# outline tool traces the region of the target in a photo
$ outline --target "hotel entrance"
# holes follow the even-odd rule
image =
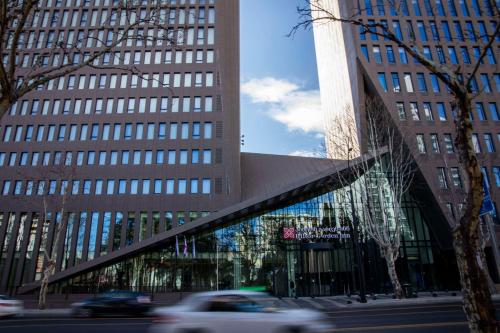
[[[323,242],[319,243],[307,243],[301,244],[301,248],[298,252],[299,257],[297,261],[294,283],[290,283],[296,286],[295,291],[291,290],[291,294],[301,297],[312,296],[329,296],[349,293],[353,288],[353,280],[351,260],[352,256],[349,246],[337,247],[333,242]]]

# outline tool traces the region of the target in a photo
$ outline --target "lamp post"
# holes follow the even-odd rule
[[[367,301],[366,297],[365,284],[364,264],[363,261],[361,247],[359,242],[358,231],[359,221],[355,212],[355,208],[354,203],[351,182],[349,184],[350,201],[352,218],[353,226],[353,233],[356,255],[357,262],[358,266],[358,275],[360,286],[360,293],[359,297],[360,297],[359,301],[362,303],[366,303]],[[348,169],[350,173],[350,153],[353,148],[348,148]]]

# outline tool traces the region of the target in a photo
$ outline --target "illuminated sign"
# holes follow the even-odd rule
[[[340,227],[306,227],[302,228],[288,227],[283,228],[283,238],[286,240],[316,239],[346,239],[351,238],[350,230],[350,226],[344,226]]]

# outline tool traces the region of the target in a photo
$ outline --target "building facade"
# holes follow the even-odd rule
[[[459,218],[463,200],[464,186],[453,141],[454,135],[454,113],[453,98],[449,90],[437,77],[408,55],[406,51],[383,37],[371,34],[358,26],[335,23],[320,23],[314,26],[314,32],[322,101],[327,125],[339,115],[345,118],[351,113],[356,120],[358,136],[362,136],[366,99],[376,97],[382,101],[411,150],[427,184],[451,225]],[[381,23],[404,42],[416,46],[427,58],[460,72],[465,79],[471,73],[488,40],[500,23],[494,7],[499,6],[498,1],[482,0],[404,0],[400,1],[366,0],[353,1],[319,0],[315,4],[342,17],[355,17],[365,23]],[[472,81],[472,90],[479,95],[473,99],[473,144],[490,188],[493,201],[500,202],[500,158],[497,151],[500,147],[500,74],[497,63],[500,49],[500,36],[497,35]],[[340,158],[329,143],[327,130],[327,146],[330,156]],[[322,17],[321,12],[312,10],[315,17]],[[499,221],[495,211],[492,216]],[[338,99],[343,103],[333,103]],[[360,147],[360,152],[367,148]]]
[[[37,292],[46,264],[46,254],[57,253],[56,273],[50,278],[52,292],[94,292],[116,287],[153,292],[178,292],[235,288],[261,288],[282,296],[326,295],[355,292],[360,286],[357,271],[364,265],[369,292],[388,291],[388,278],[377,246],[367,238],[353,236],[355,215],[363,222],[363,201],[357,196],[352,207],[346,195],[347,187],[359,186],[359,179],[350,174],[350,167],[369,157],[348,156],[348,161],[246,153],[240,153],[239,108],[239,8],[237,0],[173,0],[139,3],[138,18],[159,5],[160,20],[171,41],[161,41],[161,28],[139,25],[134,36],[148,36],[124,41],[95,65],[45,84],[20,100],[0,122],[0,291],[20,294]],[[456,288],[448,223],[432,184],[425,182],[405,200],[403,243],[397,269],[403,280],[422,288]],[[59,59],[49,51],[56,38],[74,38],[80,34],[113,38],[123,27],[111,0],[45,0],[31,21],[18,56],[22,61],[20,77],[38,57],[45,66],[55,66]],[[329,107],[349,102],[357,124],[364,122],[356,108],[361,108],[366,85],[376,92],[378,82],[359,70],[364,60],[351,56],[361,45],[353,43],[360,37],[353,31],[335,41],[350,45],[344,49],[335,44],[332,51],[318,50],[322,91],[332,89],[342,93],[322,102]],[[330,52],[340,59],[343,67],[333,74],[351,78],[326,85],[322,64]],[[83,46],[83,55],[100,47],[92,37]],[[416,93],[405,97],[420,103],[423,97]],[[357,257],[353,248],[361,243],[363,256]],[[115,67],[135,65],[132,73]],[[446,155],[426,154],[433,161]],[[59,245],[55,240],[59,229],[63,233]],[[343,115],[332,108],[327,115]]]
[[[162,29],[150,22],[134,27],[133,36],[96,61],[97,68],[88,67],[47,83],[18,101],[1,123],[0,166],[1,170],[0,251],[1,289],[40,279],[47,245],[54,242],[54,224],[61,222],[61,208],[68,221],[68,230],[57,253],[65,259],[58,262],[59,271],[130,245],[239,201],[240,196],[239,89],[239,9],[237,1],[211,0],[173,0],[159,2],[141,1],[135,14],[139,17],[149,14],[160,5],[159,19]],[[70,41],[93,35],[116,39],[129,21],[120,19],[117,1],[66,1],[44,0],[34,14],[20,43],[18,58],[23,61],[18,74],[22,77],[40,56],[44,66],[56,66],[62,55],[50,52],[56,40]],[[102,48],[98,38],[87,38],[69,58],[94,52]],[[64,189],[68,192],[63,206]]]

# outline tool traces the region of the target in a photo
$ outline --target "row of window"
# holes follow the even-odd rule
[[[74,7],[105,6],[111,6],[115,7],[120,5],[120,0],[43,0],[37,5],[41,7],[48,8],[55,6],[56,8],[76,6]],[[137,5],[145,6],[152,5],[150,6],[165,5],[199,5],[214,4],[216,0],[132,0],[129,1],[130,5],[138,6]]]
[[[158,211],[148,212],[142,211],[138,214],[130,211],[125,214],[121,212],[82,212],[78,213],[72,212],[66,213],[64,217],[67,222],[64,232],[64,243],[60,244],[63,249],[63,258],[61,266],[62,270],[86,260],[92,260],[97,256],[106,254],[109,250],[116,251],[123,243],[126,247],[134,242],[141,241],[151,236],[172,229],[174,216],[176,216],[177,225],[182,225],[187,222],[192,222],[197,219],[209,215],[208,211],[180,211],[176,212],[166,211],[162,213]],[[13,245],[17,258],[22,250],[26,250],[26,267],[30,266],[29,261],[36,257],[36,280],[40,280],[43,267],[44,249],[52,248],[53,244],[47,244],[48,240],[54,242],[55,238],[49,238],[51,226],[59,225],[62,219],[60,211],[53,214],[49,211],[45,216],[35,211],[31,214],[22,211],[20,214],[12,213],[5,214],[6,233],[3,240],[2,253],[6,253],[11,245],[11,241],[16,241]],[[38,253],[35,247],[35,240],[41,223],[41,245]],[[0,212],[0,226],[4,221],[4,214]],[[26,269],[22,276],[23,282],[27,282]],[[23,230],[28,230],[29,233],[25,241]],[[74,254],[74,262],[69,262],[71,254]],[[16,224],[16,215],[19,216],[19,223]],[[84,249],[87,249],[87,257],[84,256]],[[16,240],[11,238],[17,233]],[[40,221],[42,215],[46,221]],[[14,230],[15,224],[20,230]],[[54,216],[55,223],[50,223]],[[77,237],[73,238],[73,231]],[[114,236],[110,239],[110,234]],[[98,233],[99,228],[102,232]]]
[[[453,167],[449,168],[449,172],[447,172],[447,168],[439,167],[437,169],[437,174],[438,186],[442,189],[448,189],[450,183],[455,187],[463,187],[462,178],[458,167]],[[493,166],[492,168],[493,180],[496,187],[500,187],[500,166]],[[481,167],[484,176],[487,183],[491,185],[488,175],[487,168]]]
[[[493,153],[496,151],[494,142],[493,135],[489,133],[482,134],[484,145],[481,144],[480,139],[480,135],[475,132],[472,136],[472,140],[474,148],[476,153],[480,153],[484,152]],[[452,137],[450,133],[442,133],[442,139],[446,153],[450,154],[454,154],[454,148],[453,141]],[[430,145],[432,153],[441,153],[441,147],[438,133],[430,133]],[[425,141],[424,134],[420,133],[416,135],[417,150],[422,154],[427,154],[427,146]],[[500,134],[498,134],[497,138],[500,144]]]
[[[12,152],[10,153],[0,152],[0,167],[4,166],[25,166],[29,165],[34,166],[41,165],[46,166],[51,165],[62,165],[71,166],[74,162],[76,166],[91,165],[97,165],[101,166],[110,165],[150,165],[154,164],[159,165],[167,164],[169,165],[205,164],[212,164],[212,149],[181,149],[179,150],[155,150],[157,151],[147,150],[143,151],[139,150],[127,151],[129,150],[115,151],[78,151],[75,153],[71,151],[61,152],[62,151],[48,152],[32,152],[30,157],[30,152]]]
[[[202,50],[148,51],[137,51],[133,53],[129,51],[121,52],[120,51],[104,53],[101,58],[94,61],[94,65],[124,65],[137,64],[148,65],[153,64],[157,65],[162,64],[204,64],[202,63],[210,64],[214,62],[214,50]],[[51,59],[48,55],[34,53],[25,54],[21,57],[17,54],[15,61],[23,68],[27,68],[38,64],[42,66],[57,66],[61,60],[60,55],[54,54]],[[72,62],[75,63],[79,61],[83,54],[75,53],[72,57]],[[4,55],[3,60],[4,65],[8,63],[8,55]],[[169,84],[169,80],[164,79],[161,85],[165,86]],[[93,76],[91,75],[91,81]]]
[[[190,123],[186,122],[180,123],[173,122],[167,125],[167,123],[149,123],[145,124],[141,123],[109,124],[94,124],[90,125],[86,124],[78,125],[74,124],[68,125],[62,124],[58,125],[38,125],[35,132],[35,126],[31,125],[23,126],[18,124],[15,128],[11,125],[4,126],[3,138],[3,142],[7,142],[11,141],[18,142],[29,142],[34,141],[39,142],[66,141],[95,141],[100,140],[104,141],[111,140],[152,140],[156,139],[160,140],[164,140],[168,138],[172,140],[178,139],[178,132],[180,132],[180,139],[184,140],[189,139],[212,139],[212,122],[207,122],[203,123],[197,122]],[[169,132],[167,137],[167,127],[169,127]],[[203,134],[200,132],[203,128]]]
[[[427,22],[421,21],[416,22],[417,28],[419,32],[420,42],[427,42],[431,40],[436,42],[440,41],[444,36],[444,40],[450,42],[456,40],[463,42],[468,41],[476,42],[480,40],[487,42],[489,38],[488,36],[492,35],[495,30],[497,25],[497,21],[490,21],[489,23],[491,34],[488,33],[487,23],[480,21],[476,22],[478,27],[477,32],[472,21],[465,21],[465,32],[460,21],[442,21],[438,22],[433,20]],[[364,26],[360,26],[359,31],[359,39],[363,41],[367,39],[367,34],[373,42],[381,39],[388,40],[388,37],[380,37],[376,33],[384,35],[386,31],[391,32],[400,40],[406,39],[414,42],[417,38],[414,28],[414,21],[408,20],[402,23],[398,20],[392,20],[392,26],[389,26],[388,20],[368,20],[367,24],[371,26],[367,31]],[[453,25],[454,37],[453,37],[449,26]],[[376,27],[376,24],[381,24],[385,29]],[[402,24],[405,24],[404,29],[405,33],[403,35]],[[495,40],[499,41],[500,37],[496,37]]]
[[[56,80],[52,80],[47,83],[46,87],[42,86],[37,87],[37,90],[69,90],[78,89],[83,90],[100,88],[98,89],[135,88],[155,88],[172,87],[176,88],[183,87],[187,88],[196,87],[214,87],[214,72],[209,72],[203,73],[201,72],[191,73],[163,73],[161,76],[160,73],[152,73],[151,75],[147,73],[141,75],[135,74],[130,75],[130,82],[129,75],[125,74],[120,75],[114,74],[109,75],[109,82],[107,75],[100,75],[98,82],[95,75],[89,75],[88,78],[83,74],[77,78],[74,74],[67,77],[62,77]],[[23,78],[19,78],[18,83],[22,83]]]
[[[67,212],[64,217],[67,222],[64,232],[64,243],[60,244],[63,248],[63,258],[61,266],[62,270],[87,260],[91,260],[110,251],[118,250],[122,245],[127,246],[137,241],[141,241],[151,236],[171,229],[175,221],[178,226],[209,215],[208,211],[168,211],[136,212],[132,211],[126,212]],[[52,248],[53,244],[48,244],[51,226],[59,225],[62,219],[61,212],[47,212],[44,216],[39,212],[29,213],[25,212],[17,213],[12,212],[8,213],[0,213],[0,225],[6,224],[6,232],[0,244],[2,244],[1,253],[6,253],[13,242],[14,249],[18,257],[21,251],[26,250],[26,260],[36,260],[35,279],[39,280],[42,275],[44,260],[44,249]],[[42,245],[37,249],[34,243],[38,235]],[[74,253],[74,262],[70,262],[70,253]],[[27,274],[23,273],[23,282],[27,282]],[[27,230],[28,234],[25,241],[23,230]],[[13,230],[16,224],[20,230]],[[50,241],[54,242],[56,237],[52,237]],[[17,225],[16,223],[16,217],[20,219]],[[87,252],[87,257],[84,256],[85,248]],[[98,232],[100,224],[102,232]],[[11,237],[17,234],[16,239]],[[51,223],[53,218],[56,223]],[[26,262],[26,267],[31,266]],[[151,229],[151,234],[147,231]]]
[[[185,179],[180,178],[176,180],[174,179],[141,179],[118,179],[74,180],[70,181],[66,180],[41,180],[37,181],[27,180],[7,180],[3,181],[2,196],[13,195],[64,195],[67,190],[67,194],[76,195],[119,195],[124,194],[139,195],[162,194],[211,194],[211,180],[207,178],[199,179],[197,178]]]
[[[162,113],[169,112],[176,113],[180,111],[184,113],[193,112],[213,112],[213,100],[212,96],[200,96],[168,97],[164,96],[159,98],[155,97],[141,97],[139,98],[131,97],[126,100],[125,98],[98,98],[94,100],[90,98],[84,99],[45,100],[41,101],[37,99],[30,101],[24,100],[20,103],[15,103],[9,112],[10,116],[18,114],[22,116],[39,114],[44,115],[56,115],[60,114],[65,115],[73,114],[74,115],[83,114],[87,115],[102,114],[110,114],[114,113],[118,114],[127,113],[154,113],[158,112]]]
[[[432,61],[436,57],[440,64],[445,64],[448,62],[455,65],[460,63],[457,53],[458,53],[455,46],[451,46],[447,47],[447,54],[443,46],[435,46],[435,55],[434,57],[429,46],[423,46],[422,49],[423,55],[428,59]],[[380,45],[372,45],[372,57],[376,64],[380,64],[384,63]],[[386,55],[386,63],[391,64],[396,64],[396,58],[394,48],[390,45],[385,45]],[[459,48],[462,59],[462,63],[466,64],[470,64],[472,63],[468,48],[464,45]],[[406,51],[402,47],[398,47],[397,49],[399,57],[399,64],[408,64],[408,59]],[[497,63],[491,48],[488,48],[486,52],[486,56],[485,58],[489,64],[494,65]],[[361,50],[365,60],[370,63],[370,54],[367,45],[361,45]],[[475,62],[480,58],[482,51],[480,47],[473,47],[472,49]],[[415,58],[413,63],[419,63]],[[482,60],[481,64],[484,64],[484,60]]]
[[[466,0],[401,0],[397,1],[387,0],[358,0],[359,14],[363,13],[368,16],[373,16],[376,8],[376,14],[380,16],[385,16],[387,10],[391,16],[396,16],[400,15],[407,16],[421,16],[424,14],[428,16],[437,16],[444,17],[450,15],[454,17],[463,16],[467,17],[471,15],[471,11],[478,17],[485,15],[490,16],[495,15],[491,0],[470,0],[468,5]],[[408,1],[410,1],[410,6],[408,5]],[[410,8],[412,12],[410,15]]]
[[[422,102],[423,118],[421,114],[422,113],[417,102],[409,102],[410,117],[407,116],[407,111],[404,102],[396,102],[396,110],[400,120],[404,121],[409,118],[415,121],[419,121],[423,119],[430,122],[434,122],[435,117],[432,105],[430,102]],[[478,119],[482,121],[490,120],[495,121],[500,121],[500,116],[496,102],[482,103],[484,102],[476,102],[475,107]],[[441,121],[448,121],[447,111],[446,113],[445,103],[437,102],[436,105],[437,118]],[[489,111],[489,116],[485,113],[485,105],[486,103]],[[471,120],[474,121],[475,115],[471,112]],[[455,120],[455,114],[453,110],[452,115]]]
[[[165,43],[167,45],[196,45],[200,46],[207,45],[214,45],[215,39],[215,28],[193,27],[188,28],[168,29],[161,28],[157,29],[152,28],[146,29],[139,28],[127,30],[127,36],[124,29],[118,29],[115,33],[114,28],[84,31],[83,30],[73,31],[49,31],[48,33],[42,30],[38,32],[33,31],[19,35],[18,44],[18,50],[43,49],[49,49],[61,44],[74,48],[78,50],[85,48],[99,48],[105,46],[110,46],[119,41],[114,48],[127,47],[161,46]],[[10,34],[7,45],[7,49],[11,49],[14,34]]]
[[[416,91],[424,93],[429,92],[425,73],[420,72],[416,73],[404,72],[402,76],[406,92],[412,93]],[[480,90],[485,93],[490,93],[494,92],[492,88],[488,74],[483,73],[479,74],[481,84],[481,89],[475,77],[472,77],[470,83],[470,88],[472,92],[476,93],[480,91]],[[390,77],[392,85],[392,92],[401,92],[402,90],[399,72],[391,72]],[[378,72],[377,75],[378,80],[381,87],[384,92],[388,92],[389,88],[387,78],[385,72]],[[441,92],[439,80],[437,76],[431,73],[429,76],[433,93],[437,93]],[[500,92],[500,74],[494,73],[493,77],[496,87],[495,92]],[[417,89],[415,89],[413,75],[416,76]],[[463,76],[458,75],[459,80],[463,81]],[[447,92],[450,92],[449,87],[446,85]]]
[[[196,24],[201,25],[215,23],[215,9],[212,7],[207,8],[203,7],[179,8],[171,7],[158,9],[153,7],[151,11],[145,7],[137,11],[119,12],[117,8],[96,8],[91,10],[85,9],[80,10],[81,7],[73,7],[73,10],[55,10],[35,11],[31,23],[31,28],[62,27],[79,27],[126,26],[152,18],[161,25],[169,24],[170,25],[192,25]]]

